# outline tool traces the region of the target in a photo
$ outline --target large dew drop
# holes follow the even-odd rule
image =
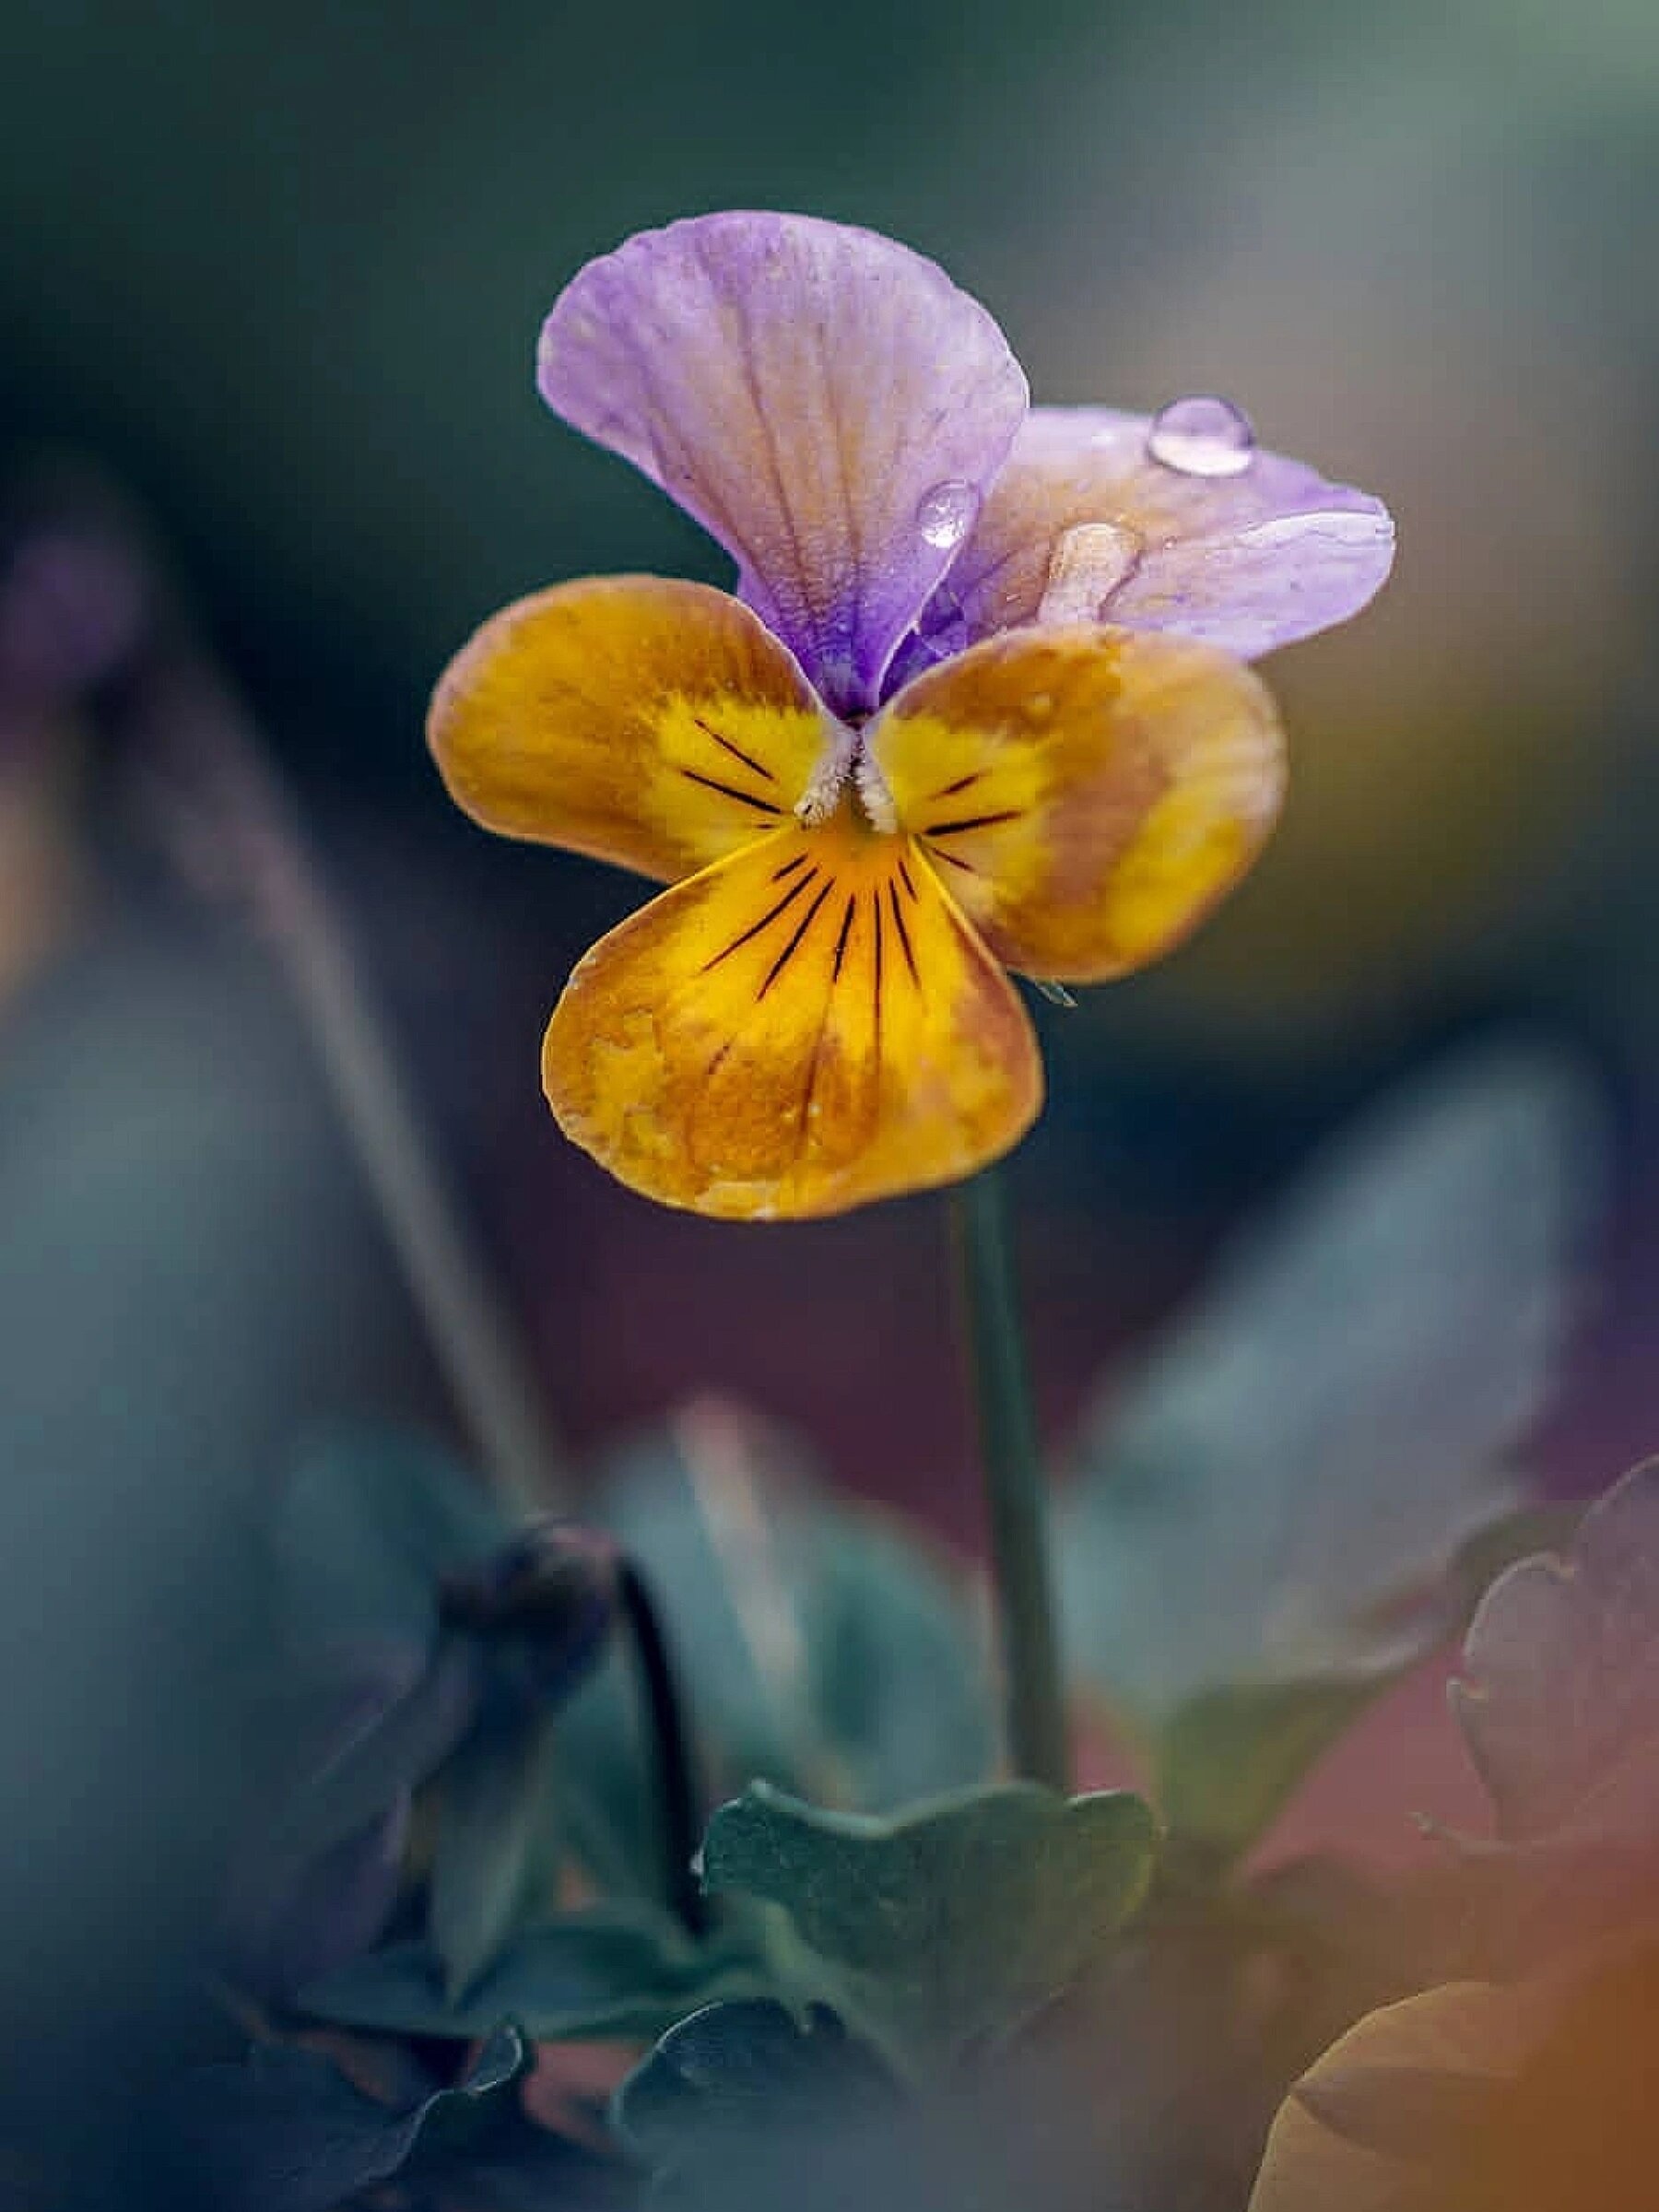
[[[1076,525],[1062,534],[1052,554],[1037,618],[1045,627],[1094,622],[1104,618],[1108,601],[1135,568],[1140,556],[1140,541],[1134,533],[1115,524],[1099,523]]]
[[[1153,460],[1181,474],[1203,477],[1227,477],[1242,474],[1251,466],[1254,453],[1254,435],[1247,416],[1229,401],[1210,394],[1180,398],[1164,406],[1153,419],[1147,438],[1147,451]]]
[[[916,526],[926,544],[939,550],[953,551],[964,542],[978,516],[981,501],[979,493],[971,484],[962,479],[947,479],[933,486],[923,497],[916,511]]]

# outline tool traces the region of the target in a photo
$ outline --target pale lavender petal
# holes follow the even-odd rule
[[[576,276],[542,330],[537,377],[547,403],[578,429],[633,462],[709,529],[739,562],[741,594],[795,653],[830,704],[845,714],[874,707],[891,655],[966,539],[1028,407],[1025,380],[993,318],[931,262],[872,232],[785,214],[728,213],[685,220],[633,238]]]
[[[1217,401],[1218,422],[1235,426],[1231,441],[1153,437],[1158,419],[1094,408],[1031,410],[969,541],[919,627],[922,645],[955,650],[992,632],[1020,624],[1108,620],[1126,627],[1168,629],[1250,659],[1346,619],[1367,603],[1388,575],[1394,551],[1394,526],[1383,505],[1367,494],[1328,481],[1302,464],[1251,445],[1243,418]]]

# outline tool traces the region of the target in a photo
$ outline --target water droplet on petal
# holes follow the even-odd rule
[[[1281,548],[1320,539],[1337,547],[1368,548],[1387,543],[1394,532],[1387,516],[1373,511],[1351,509],[1302,512],[1269,518],[1240,533],[1237,542],[1243,547]]]
[[[1153,419],[1147,438],[1147,451],[1154,460],[1178,473],[1203,477],[1226,477],[1242,474],[1250,467],[1254,453],[1254,435],[1247,416],[1229,401],[1210,394],[1179,398],[1162,408]]]
[[[922,498],[916,512],[916,525],[924,541],[938,550],[953,551],[962,544],[977,519],[981,503],[980,494],[973,485],[963,479],[947,479],[933,486]]]
[[[1116,524],[1099,523],[1077,525],[1062,533],[1052,555],[1037,619],[1044,627],[1092,622],[1102,618],[1107,601],[1135,569],[1142,547],[1135,534]]]

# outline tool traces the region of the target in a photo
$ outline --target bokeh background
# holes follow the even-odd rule
[[[1267,441],[1386,496],[1401,525],[1397,577],[1365,619],[1273,663],[1294,739],[1294,799],[1265,864],[1199,940],[1156,971],[1066,1010],[1040,1006],[1053,1102],[1017,1168],[1043,1415],[1060,1439],[1100,1376],[1175,1308],[1219,1240],[1363,1100],[1467,1033],[1523,1030],[1583,1054],[1611,1100],[1619,1139],[1597,1303],[1535,1456],[1562,1491],[1597,1488],[1659,1439],[1659,18],[1646,0],[1286,0],[810,8],[634,0],[628,6],[63,0],[0,16],[0,506],[12,546],[66,480],[127,501],[201,642],[288,779],[455,1187],[498,1275],[571,1463],[695,1390],[733,1392],[806,1431],[836,1480],[925,1517],[964,1552],[981,1539],[934,1202],[915,1200],[807,1230],[731,1230],[653,1212],[563,1146],[539,1103],[536,1040],[568,966],[639,894],[598,866],[488,841],[446,807],[420,738],[429,683],[474,623],[507,598],[565,575],[641,567],[724,580],[714,550],[652,489],[544,413],[529,373],[538,319],[574,267],[640,226],[721,205],[795,206],[886,229],[933,253],[994,308],[1042,397],[1150,408],[1185,390],[1234,395]],[[308,1419],[347,1407],[454,1421],[292,1004],[256,932],[179,884],[177,797],[144,755],[154,720],[90,710],[71,685],[50,714],[13,694],[0,756],[0,1957],[20,2177],[45,2089],[93,2058],[116,2079],[191,2022],[193,1946],[253,1754],[231,1720],[245,1647],[247,1553],[263,1491]],[[1395,1715],[1386,1803],[1433,1796],[1444,1725],[1432,1697]],[[1324,1816],[1353,1830],[1372,1818],[1374,1757],[1325,1778]]]

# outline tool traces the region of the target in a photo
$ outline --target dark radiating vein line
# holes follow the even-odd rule
[[[956,795],[982,780],[986,771],[980,770],[968,772],[933,795],[935,802]]]
[[[687,780],[767,815],[779,816],[782,810],[771,801],[754,795],[682,765],[677,771]]]
[[[771,879],[775,882],[782,880],[806,864],[809,856],[802,853],[773,872]]]
[[[698,728],[725,751],[766,782],[775,785],[776,778],[765,765],[713,727],[701,717],[694,714],[692,719]]]
[[[904,859],[900,858],[897,864],[899,875],[902,881],[906,891],[914,901],[917,897],[916,889]]]
[[[890,878],[888,887],[893,920],[898,932],[908,969],[913,982],[919,987],[919,976],[911,940],[900,909],[897,886]]]
[[[930,845],[929,849],[933,857],[945,862],[962,872],[976,875],[980,873],[972,865],[944,848]]]
[[[777,919],[811,883],[817,871],[812,869],[806,875],[799,877],[779,900],[759,920],[705,963],[700,972],[705,973],[748,942]]]
[[[923,834],[935,838],[947,834],[961,833],[1002,824],[1019,818],[1025,809],[1014,808],[983,815],[926,825]]]
[[[857,903],[856,893],[849,895],[834,952],[831,982],[838,981],[841,972],[845,953],[853,924]]]
[[[799,947],[809,926],[834,888],[832,878],[822,886],[804,914],[788,941],[781,950],[757,993],[757,1003],[763,998]]]

